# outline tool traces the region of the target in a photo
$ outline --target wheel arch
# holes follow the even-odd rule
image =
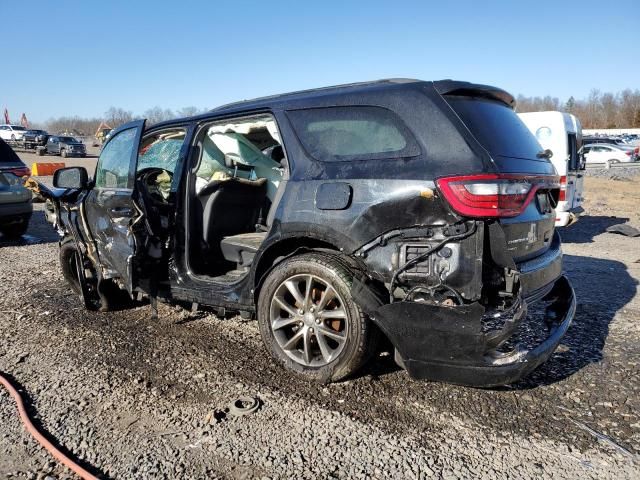
[[[253,298],[255,303],[265,278],[274,267],[286,259],[305,253],[314,252],[323,253],[338,258],[349,267],[353,269],[361,267],[354,258],[348,255],[344,254],[340,248],[331,242],[307,236],[292,236],[280,240],[268,246],[260,256],[256,265],[254,273],[254,283]]]

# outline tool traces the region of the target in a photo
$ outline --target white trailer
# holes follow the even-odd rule
[[[582,211],[584,163],[579,152],[582,145],[582,131],[580,121],[572,114],[555,111],[544,111],[518,114],[527,127],[536,137],[543,148],[551,150],[554,154],[550,159],[560,177],[561,187],[559,202],[556,208],[556,226],[566,226],[574,222]]]

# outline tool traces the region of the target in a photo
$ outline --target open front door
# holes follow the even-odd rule
[[[142,219],[142,214],[135,204],[133,199],[138,152],[145,121],[140,120],[128,123],[116,129],[101,151],[96,169],[94,184],[84,203],[88,227],[95,242],[101,266],[102,277],[118,279],[131,294],[135,284],[132,263],[136,250],[136,240],[131,227]]]

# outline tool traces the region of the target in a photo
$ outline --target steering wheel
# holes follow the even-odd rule
[[[147,167],[137,172],[136,179],[139,187],[147,196],[155,201],[162,203],[166,203],[173,178],[173,173],[158,167]],[[166,175],[169,177],[168,181],[164,180],[160,181],[159,179],[160,175]]]

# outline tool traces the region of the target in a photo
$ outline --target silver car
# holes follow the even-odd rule
[[[29,174],[29,170],[8,145],[0,139],[0,232],[4,237],[17,238],[23,235],[26,231],[33,211],[31,191],[25,188],[21,177]]]

